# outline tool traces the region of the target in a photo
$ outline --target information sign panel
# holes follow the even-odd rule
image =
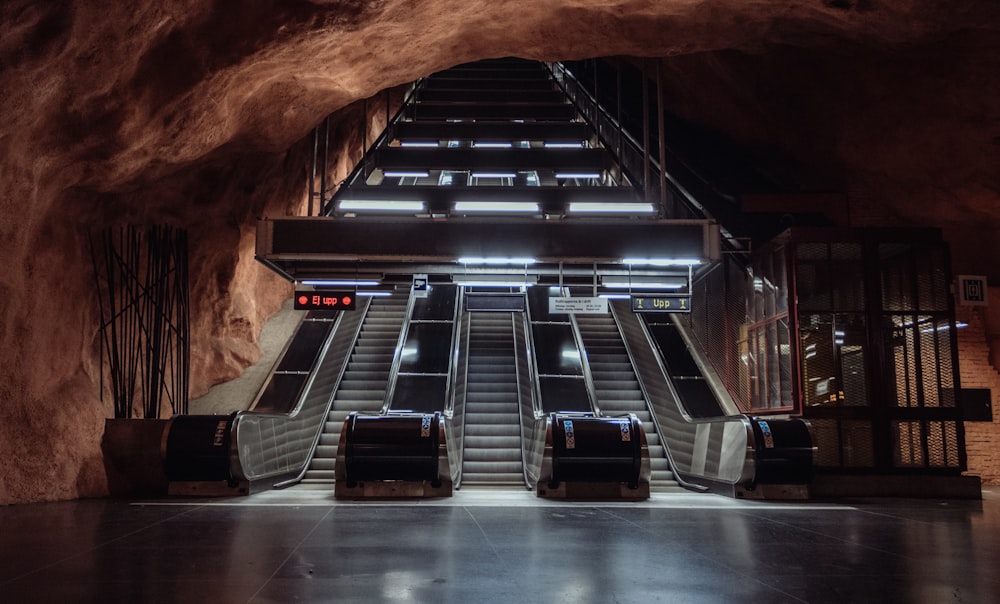
[[[690,294],[660,294],[662,295],[640,296],[633,296],[631,299],[633,312],[660,312],[689,313],[691,308],[691,298]]]
[[[549,313],[604,314],[608,313],[608,299],[599,297],[549,297]]]
[[[294,298],[294,309],[299,310],[354,310],[356,306],[356,291],[315,290],[311,291],[300,291],[296,290]]]

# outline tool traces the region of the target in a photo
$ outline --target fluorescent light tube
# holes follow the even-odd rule
[[[595,179],[600,177],[602,173],[596,172],[580,172],[576,173],[570,172],[557,172],[555,175],[556,178],[565,179]]]
[[[512,144],[509,142],[473,142],[473,148],[511,148]]]
[[[536,258],[524,257],[461,257],[457,261],[462,264],[508,265],[518,265],[533,264],[537,262]]]
[[[439,142],[423,141],[405,141],[400,143],[400,147],[413,148],[430,148],[439,146]]]
[[[701,260],[693,258],[623,258],[622,262],[625,264],[636,265],[665,266],[697,266],[701,264]]]
[[[574,213],[621,213],[625,214],[648,213],[654,213],[653,205],[648,203],[633,203],[629,202],[617,203],[589,202],[573,202],[569,204],[569,212]]]
[[[352,200],[342,200],[338,205],[338,209],[344,211],[371,210],[380,211],[423,211],[425,207],[423,202],[415,201],[387,200]]]
[[[607,288],[616,289],[630,289],[634,290],[638,289],[649,290],[673,290],[685,288],[687,284],[668,282],[645,283],[611,282],[604,282],[602,285]]]
[[[583,142],[545,142],[544,144],[544,148],[566,149],[576,149],[583,148]]]
[[[537,203],[531,202],[498,202],[476,201],[457,201],[454,205],[454,210],[458,212],[528,212],[535,213],[539,212],[539,207]]]
[[[429,171],[386,171],[383,176],[390,178],[404,178],[409,177],[420,178],[429,177]]]
[[[318,279],[316,280],[304,280],[300,282],[304,285],[315,286],[355,287],[358,286],[374,286],[379,285],[379,280],[324,280]]]
[[[512,172],[474,172],[470,175],[475,178],[516,178],[516,173]]]

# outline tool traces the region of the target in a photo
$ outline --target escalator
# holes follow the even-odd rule
[[[599,408],[603,416],[618,416],[633,413],[641,421],[647,440],[651,470],[650,486],[660,491],[679,487],[670,469],[665,449],[635,373],[615,321],[611,315],[581,314],[575,317],[587,354]]]
[[[313,457],[300,484],[307,485],[321,485],[325,488],[334,483],[334,469],[340,435],[345,419],[350,412],[378,413],[382,408],[394,353],[407,308],[407,295],[397,292],[392,296],[373,299],[337,391]]]
[[[512,313],[477,312],[470,314],[470,328],[464,416],[464,451],[462,467],[462,485],[524,485],[521,449],[520,415]]]

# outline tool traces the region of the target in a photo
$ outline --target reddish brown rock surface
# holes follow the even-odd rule
[[[11,0],[0,6],[0,254],[0,368],[0,503],[100,495],[107,491],[99,444],[111,402],[100,402],[96,299],[87,248],[87,231],[113,225],[166,223],[190,230],[193,312],[192,395],[236,374],[257,356],[256,338],[263,321],[289,292],[287,286],[253,261],[254,222],[258,217],[303,213],[308,133],[324,116],[339,111],[335,160],[341,177],[358,153],[354,101],[459,62],[508,55],[547,60],[619,55],[661,57],[671,111],[726,134],[750,148],[788,153],[849,192],[854,223],[939,224],[953,241],[956,269],[999,278],[1000,166],[1000,18],[995,0],[916,1],[912,0],[666,1],[662,0],[442,1],[240,2],[47,3]]]

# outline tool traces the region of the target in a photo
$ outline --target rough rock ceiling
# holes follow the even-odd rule
[[[618,55],[659,58],[673,113],[724,134],[761,157],[790,156],[848,192],[855,224],[940,224],[953,244],[956,268],[1000,277],[1000,243],[993,243],[1000,217],[1000,4],[993,0],[612,0],[492,1],[378,0],[260,2],[167,0],[116,3],[7,1],[0,5],[0,254],[5,266],[0,279],[0,502],[72,497],[104,492],[98,440],[111,403],[99,403],[97,324],[87,249],[87,229],[129,221],[183,225],[191,231],[195,336],[194,393],[236,373],[256,356],[255,334],[288,290],[252,262],[253,224],[258,216],[302,213],[307,132],[326,115],[335,113],[338,150],[334,172],[343,176],[359,149],[357,100],[456,63],[500,55],[552,60]]]

